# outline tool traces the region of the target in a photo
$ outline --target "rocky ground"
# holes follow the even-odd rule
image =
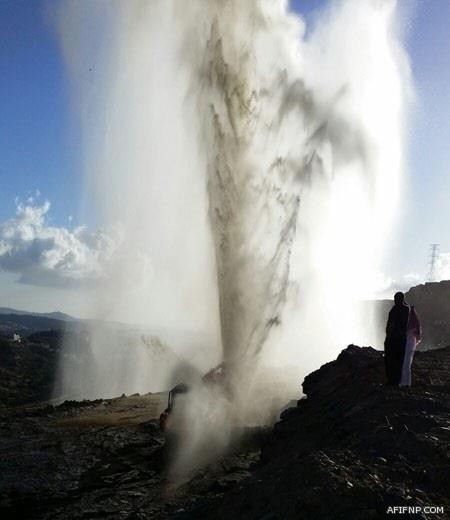
[[[2,409],[0,416],[0,518],[23,519],[86,519],[99,518],[130,519],[169,518],[195,505],[197,501],[217,497],[251,474],[250,470],[257,462],[261,447],[268,430],[262,429],[246,431],[222,459],[182,481],[175,482],[167,475],[167,463],[170,453],[164,448],[164,439],[156,419],[167,401],[167,394],[149,394],[144,396],[135,395],[116,399],[65,403],[59,406],[37,405]]]
[[[414,365],[414,387],[410,389],[384,387],[383,358],[375,349],[350,346],[333,362],[304,378],[303,389],[307,397],[300,400],[297,406],[285,411],[262,451],[261,462],[250,478],[219,500],[208,504],[185,518],[309,519],[377,519],[395,517],[387,513],[388,506],[444,506],[444,514],[402,514],[400,518],[450,518],[450,512],[450,348],[417,353]]]
[[[373,349],[350,346],[334,361],[307,376],[303,384],[304,396],[296,406],[285,411],[273,429],[247,429],[224,457],[180,482],[174,482],[166,472],[164,441],[155,420],[164,404],[166,395],[129,396],[117,399],[66,403],[57,407],[42,405],[3,408],[0,412],[0,518],[69,519],[109,518],[114,519],[210,518],[275,519],[385,519],[388,506],[438,506],[446,508],[444,514],[401,515],[401,518],[450,518],[450,475],[449,452],[450,430],[450,348],[417,353],[414,366],[414,387],[410,390],[384,387],[383,356]]]

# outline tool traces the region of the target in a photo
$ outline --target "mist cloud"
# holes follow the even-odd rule
[[[440,256],[438,266],[438,275],[440,279],[445,280],[449,280],[450,278],[450,253],[441,253]]]
[[[386,298],[391,299],[395,293],[399,291],[406,292],[412,287],[426,282],[423,276],[417,273],[412,272],[396,278],[394,279],[386,275],[382,275],[383,282],[374,292],[374,297],[377,299],[382,299]]]
[[[105,276],[105,268],[111,256],[117,248],[119,242],[118,237],[114,237],[102,232],[88,232],[85,227],[78,227],[72,230],[62,227],[55,227],[50,225],[48,219],[50,205],[48,201],[38,205],[31,198],[25,204],[17,203],[15,216],[0,225],[0,269],[18,274],[20,283],[42,286],[66,286],[84,283],[100,279]]]

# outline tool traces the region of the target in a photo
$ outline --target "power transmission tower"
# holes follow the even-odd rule
[[[429,261],[428,263],[429,267],[428,278],[428,282],[432,282],[435,281],[437,272],[436,274],[438,264],[439,256],[439,250],[440,244],[430,244]]]

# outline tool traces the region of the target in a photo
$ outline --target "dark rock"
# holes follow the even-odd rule
[[[2,518],[61,519],[111,518],[116,519],[172,518],[185,519],[290,519],[307,518],[311,520],[382,519],[389,505],[440,505],[450,511],[450,465],[448,447],[450,441],[450,348],[417,353],[414,363],[414,385],[409,392],[384,386],[383,354],[373,349],[350,346],[333,361],[306,377],[303,386],[307,396],[283,412],[275,428],[244,428],[222,458],[196,472],[175,488],[170,482],[164,463],[168,455],[156,419],[128,420],[151,400],[151,396],[91,401],[67,401],[59,406],[38,405],[4,408],[0,411],[0,513]],[[120,406],[123,411],[122,420],[107,421]]]
[[[285,519],[306,518],[310,519],[385,518],[388,505],[419,505],[440,504],[450,511],[450,489],[446,484],[450,478],[450,461],[447,447],[450,440],[450,402],[447,391],[450,380],[450,348],[417,353],[413,368],[414,385],[409,392],[384,386],[385,377],[382,353],[371,348],[362,348],[351,345],[341,353],[335,361],[326,364],[305,378],[303,388],[307,398],[298,402],[298,412],[289,409],[283,414],[263,448],[261,458],[263,464],[256,466],[252,476],[241,484],[240,488],[228,492],[218,501],[211,501],[202,511],[202,516],[184,516],[188,518],[259,518],[269,514]],[[430,376],[438,383],[432,387],[426,381]]]
[[[406,299],[408,303],[417,307],[423,326],[423,338],[420,348],[442,348],[450,345],[450,280],[435,282],[423,284],[413,287],[405,295]]]

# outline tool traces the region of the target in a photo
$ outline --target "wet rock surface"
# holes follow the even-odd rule
[[[65,403],[59,406],[39,405],[0,409],[0,518],[65,519],[233,518],[258,519],[376,519],[396,516],[385,514],[389,506],[438,506],[446,508],[444,514],[403,514],[400,518],[448,518],[450,510],[450,348],[417,353],[414,364],[414,386],[410,389],[384,387],[383,355],[373,349],[350,346],[334,361],[325,365],[305,378],[303,388],[306,397],[285,411],[273,429],[248,429],[221,459],[175,483],[166,472],[167,450],[155,419],[165,402],[166,395],[131,396],[117,399]]]

